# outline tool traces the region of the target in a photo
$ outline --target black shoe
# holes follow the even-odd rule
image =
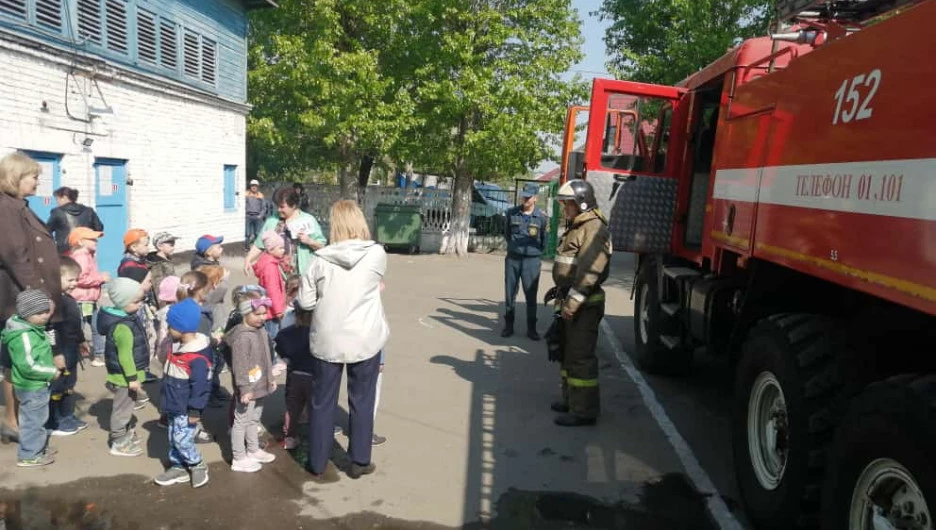
[[[527,333],[527,337],[531,340],[534,341],[538,341],[542,338],[541,337],[537,332],[535,329],[529,329]]]
[[[352,463],[348,471],[348,476],[353,479],[359,479],[362,475],[366,475],[374,473],[376,469],[376,465],[373,463],[363,466],[356,463]]]
[[[587,418],[576,416],[572,414],[561,414],[554,419],[555,425],[572,427],[594,425],[596,422],[596,418]]]
[[[387,441],[387,437],[376,435],[378,434],[373,434],[372,439],[372,446],[378,446],[383,444]]]
[[[321,473],[317,474],[307,467],[306,469],[310,474],[310,480],[319,484],[328,484],[338,482],[340,479],[337,468],[329,461],[326,466],[325,470]]]
[[[145,375],[144,383],[152,383],[158,381],[158,379],[155,375],[148,371],[147,372],[146,370]]]
[[[558,413],[568,413],[569,409],[568,405],[562,401],[554,401],[550,406],[551,410]]]
[[[501,337],[505,338],[510,337],[514,334],[514,331],[512,327],[506,327],[502,330],[501,335]]]

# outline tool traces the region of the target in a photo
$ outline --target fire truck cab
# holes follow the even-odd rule
[[[936,141],[936,107],[930,83],[936,81],[936,38],[927,33],[936,27],[936,1],[877,0],[827,1],[779,0],[774,35],[747,40],[674,87],[604,79],[594,79],[590,105],[569,108],[561,180],[584,178],[594,185],[600,207],[609,218],[615,251],[636,252],[634,333],[637,365],[648,372],[676,375],[691,371],[694,352],[699,346],[728,356],[735,370],[733,448],[738,487],[749,516],[759,528],[935,528],[936,476]],[[576,127],[587,114],[586,143],[582,151],[573,150]]]

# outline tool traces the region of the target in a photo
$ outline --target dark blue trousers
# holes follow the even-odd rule
[[[343,371],[346,366],[348,374],[349,426],[349,446],[348,453],[351,461],[360,465],[371,464],[372,442],[377,379],[380,365],[380,355],[375,355],[369,359],[353,364],[332,363],[313,358],[314,389],[309,407],[310,412],[309,431],[308,467],[312,473],[319,474],[324,473],[334,442],[334,418]]]
[[[537,296],[541,267],[541,257],[522,257],[507,255],[505,262],[505,285],[506,297],[505,304],[506,308],[505,315],[506,326],[513,327],[515,312],[515,302],[521,282],[522,283],[526,305],[526,317],[528,330],[535,330],[537,319]]]

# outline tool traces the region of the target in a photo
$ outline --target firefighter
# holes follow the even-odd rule
[[[533,185],[527,185],[522,190],[521,195],[522,201],[521,205],[510,209],[506,212],[505,236],[508,244],[508,252],[505,261],[505,325],[501,337],[510,337],[514,332],[515,302],[519,286],[522,282],[526,304],[527,336],[536,342],[540,337],[536,330],[537,318],[537,296],[541,267],[541,257],[545,244],[548,218],[544,212],[536,207],[537,187]]]
[[[561,362],[562,400],[551,405],[552,410],[561,414],[553,420],[560,426],[594,425],[599,412],[598,361],[596,354],[599,325],[605,310],[605,293],[601,285],[608,277],[612,250],[607,221],[598,209],[593,188],[590,183],[580,179],[572,179],[559,188],[557,199],[562,206],[567,225],[558,247],[552,273],[555,285],[547,295],[547,300],[554,298],[559,332],[548,337],[558,341],[558,357]]]

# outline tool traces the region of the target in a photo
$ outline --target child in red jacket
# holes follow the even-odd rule
[[[254,272],[258,279],[259,285],[265,289],[272,303],[272,309],[265,326],[271,339],[275,339],[280,326],[280,321],[286,310],[285,277],[283,266],[286,249],[283,237],[274,231],[266,231],[261,236],[264,247],[264,251],[253,267]]]

